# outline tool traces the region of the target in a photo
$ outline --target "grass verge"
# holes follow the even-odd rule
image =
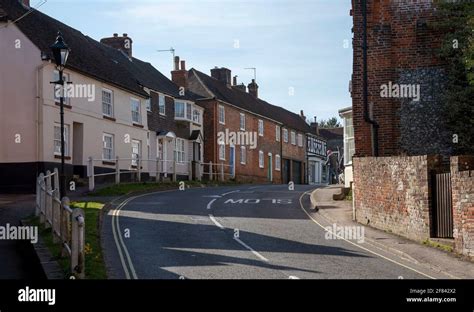
[[[453,252],[453,247],[448,245],[443,244],[438,242],[435,242],[429,239],[426,239],[422,242],[424,246],[425,245],[439,249],[450,253]]]
[[[101,209],[103,208],[104,204],[96,202],[71,202],[71,209],[80,208],[84,210],[85,218],[85,269],[86,279],[107,279],[107,275],[100,242],[99,224]],[[53,242],[52,230],[51,228],[47,229],[42,225],[40,223],[38,217],[33,217],[27,220],[30,224],[38,226],[39,234],[42,238],[46,246],[52,254],[54,259],[58,262],[64,273],[65,278],[70,277],[70,261],[68,257],[61,257],[61,245]]]

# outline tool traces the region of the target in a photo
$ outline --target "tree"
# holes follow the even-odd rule
[[[333,117],[326,120],[321,120],[319,123],[319,127],[322,128],[332,128],[341,127],[341,125],[337,117]]]
[[[450,131],[453,137],[453,151],[455,155],[466,154],[474,154],[474,38],[473,34],[474,24],[474,3],[470,1],[454,1],[450,2],[439,0],[437,4],[440,17],[439,22],[433,26],[443,33],[441,47],[438,52],[439,57],[446,63],[446,85],[442,92],[443,102],[446,103],[444,111],[448,131]]]

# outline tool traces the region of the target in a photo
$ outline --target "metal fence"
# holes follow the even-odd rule
[[[36,189],[36,216],[39,216],[40,222],[46,228],[52,228],[53,242],[61,245],[61,257],[70,257],[70,273],[79,278],[85,278],[85,220],[83,210],[79,208],[71,209],[68,197],[59,198],[59,177],[58,170],[56,167],[53,172],[47,171],[46,174],[41,173],[37,178]]]

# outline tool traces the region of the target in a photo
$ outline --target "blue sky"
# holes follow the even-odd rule
[[[302,109],[310,120],[314,115],[324,119],[337,115],[337,110],[352,105],[348,87],[352,69],[351,29],[353,21],[349,14],[351,0],[254,0],[250,1],[236,0],[140,0],[136,1],[110,0],[89,1],[85,0],[48,0],[39,10],[77,29],[96,40],[117,33],[126,33],[133,39],[133,56],[151,63],[169,78],[172,67],[172,56],[170,52],[155,52],[160,49],[176,48],[176,54],[186,61],[187,69],[193,67],[208,74],[213,66],[226,67],[232,70],[232,76],[238,75],[238,82],[250,83],[254,72],[243,68],[256,67],[260,98],[297,113]],[[31,0],[31,6],[39,4],[41,0]]]

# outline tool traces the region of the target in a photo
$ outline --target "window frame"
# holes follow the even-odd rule
[[[112,90],[104,88],[102,88],[102,94],[101,92],[102,98],[101,97],[102,109],[102,115],[105,116],[112,118],[113,118],[114,114],[114,94]],[[106,93],[110,95],[110,103],[105,103],[104,100],[104,93]],[[110,114],[108,114],[105,112],[104,111],[104,106],[105,106],[108,105],[110,106]]]
[[[288,143],[289,141],[289,136],[288,129],[284,128],[283,128],[283,139],[284,143]]]
[[[259,119],[258,122],[258,134],[259,136],[263,136],[264,134],[264,121],[261,119]]]
[[[166,99],[164,94],[158,94],[158,101],[159,115],[166,116]]]
[[[219,124],[225,125],[225,107],[222,105],[218,105],[218,120]],[[222,116],[222,121],[221,119]],[[222,115],[221,113],[222,111]]]
[[[240,164],[245,165],[246,165],[247,157],[247,151],[245,146],[241,145],[240,148]]]
[[[56,156],[61,156],[61,140],[60,136],[61,132],[61,127],[60,123],[54,123],[53,128],[53,154]],[[64,129],[65,151],[64,153],[65,157],[71,157],[69,149],[70,150],[69,146],[70,142],[70,128],[69,124],[64,124]],[[59,128],[59,138],[56,139],[56,129],[54,128]],[[59,143],[59,151],[56,151],[56,146],[57,140]]]
[[[115,150],[114,134],[106,133],[104,131],[102,140],[103,144],[102,158],[107,161],[110,161],[115,160]],[[111,138],[111,147],[109,148],[107,148],[105,138],[107,137]],[[107,158],[105,153],[106,149],[109,149],[110,151],[110,158]]]
[[[264,168],[264,161],[265,163],[264,158],[265,158],[264,155],[263,151],[260,150],[259,153],[259,159],[258,157],[259,164],[259,168]]]
[[[241,131],[245,131],[246,129],[246,117],[244,113],[240,113],[239,126],[239,127]]]
[[[140,124],[142,123],[141,108],[141,103],[140,99],[135,98],[131,97],[130,99],[131,111],[132,118],[132,122],[136,124]],[[138,117],[138,121],[137,122],[134,118],[134,113],[136,113]],[[132,105],[137,104],[138,111],[134,111],[134,106]]]
[[[281,171],[281,156],[278,154],[276,154],[275,157],[275,170],[277,171]]]
[[[219,143],[219,148],[218,152],[219,160],[224,160],[224,161],[226,160],[225,157],[226,156],[225,145],[224,143]]]
[[[291,144],[296,146],[296,133],[295,131],[291,131],[290,136]]]

